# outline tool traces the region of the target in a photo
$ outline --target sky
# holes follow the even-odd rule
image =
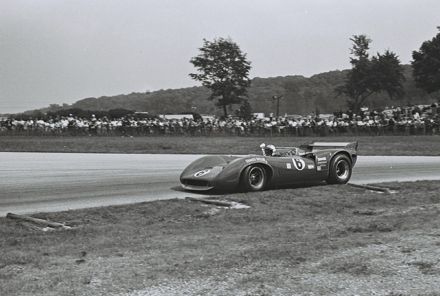
[[[231,38],[247,55],[252,67],[250,77],[268,77],[292,75],[303,75],[307,77],[318,73],[349,68],[350,36],[358,34],[366,34],[372,39],[371,54],[389,49],[396,52],[403,64],[410,63],[412,51],[418,49],[423,41],[432,39],[438,32],[436,27],[440,25],[440,1],[434,0],[192,0],[0,0],[0,113],[19,112],[55,104],[72,103],[80,99],[200,85],[187,75],[195,71],[189,60],[198,53],[204,38],[211,41],[220,37]]]

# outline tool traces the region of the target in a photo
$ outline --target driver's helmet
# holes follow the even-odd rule
[[[275,146],[273,145],[268,145],[264,148],[265,152],[265,155],[268,156],[272,156],[276,150]]]

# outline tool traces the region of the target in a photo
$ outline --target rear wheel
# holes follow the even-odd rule
[[[242,178],[242,184],[244,188],[244,190],[249,191],[260,191],[265,189],[267,181],[267,174],[265,169],[261,166],[253,165],[254,166],[250,166],[245,169]]]
[[[330,164],[329,171],[329,176],[327,180],[327,183],[332,184],[344,184],[348,182],[351,176],[352,172],[351,160],[345,155],[344,154],[340,154],[335,156],[332,160]]]

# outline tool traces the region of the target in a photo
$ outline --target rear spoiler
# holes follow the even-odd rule
[[[315,142],[308,145],[309,147],[316,148],[340,148],[351,149],[357,151],[358,147],[358,143],[357,141],[355,142]]]

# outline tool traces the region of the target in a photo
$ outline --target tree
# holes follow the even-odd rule
[[[252,108],[248,100],[246,99],[244,99],[241,104],[240,108],[237,110],[236,111],[236,115],[241,118],[247,120],[253,119]]]
[[[420,51],[413,51],[412,55],[413,59],[412,63],[413,69],[413,74],[416,86],[424,90],[429,93],[432,93],[440,90],[440,31],[433,39],[423,42],[419,50]],[[436,28],[440,30],[440,26]]]
[[[227,114],[227,106],[234,104],[238,104],[242,102],[243,98],[247,96],[247,89],[250,85],[251,81],[248,77],[251,68],[250,63],[246,58],[246,54],[242,53],[238,45],[230,39],[219,38],[211,42],[204,39],[203,47],[199,48],[200,54],[190,60],[198,72],[189,74],[190,77],[198,81],[202,82],[202,85],[211,90],[211,94],[208,98],[212,100],[217,99],[216,106],[222,108],[226,118]]]
[[[384,54],[377,53],[377,56],[372,58],[372,73],[373,77],[372,81],[373,89],[376,92],[385,91],[390,98],[402,97],[404,93],[404,89],[402,83],[405,79],[403,72],[403,69],[398,58],[396,54],[388,50],[386,50]]]
[[[337,93],[346,95],[349,99],[348,104],[350,108],[357,112],[369,97],[373,94],[385,91],[391,98],[403,96],[403,87],[402,83],[404,80],[403,69],[396,54],[388,50],[383,54],[378,54],[371,59],[368,52],[371,41],[366,35],[355,35],[349,39],[353,42],[353,46],[350,52],[352,56],[350,60],[352,67],[348,74],[344,84],[336,88]]]

